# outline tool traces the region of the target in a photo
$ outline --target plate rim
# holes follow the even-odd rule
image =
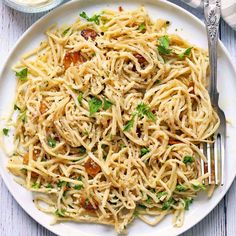
[[[19,38],[15,43],[11,50],[8,51],[7,57],[0,68],[0,82],[2,77],[5,70],[7,64],[13,55],[17,47],[33,29],[37,27],[43,21],[45,21],[58,12],[70,5],[86,2],[86,0],[72,0],[65,3],[54,9],[43,16],[33,23]],[[20,202],[16,195],[12,190],[12,189],[6,180],[3,173],[6,168],[5,166],[0,165],[0,175],[4,183],[11,195],[20,207],[35,221],[48,230],[52,232],[57,235],[63,236],[57,229],[49,224],[46,224],[45,221],[36,218],[31,211],[22,204]],[[231,186],[236,176],[236,169],[234,173],[234,178],[228,181],[228,186],[224,190],[222,196],[216,201],[212,205],[207,212],[203,212],[205,213],[195,221],[179,229],[178,235],[183,233],[193,227],[206,217],[220,202],[226,194]],[[179,11],[180,13],[185,14],[196,22],[200,26],[204,28],[204,23],[200,19],[190,12],[182,7],[174,3],[164,0],[157,0],[157,2],[163,4],[167,6],[172,7]],[[234,73],[236,74],[236,66],[228,50],[219,38],[218,50],[221,49],[225,55],[229,62],[231,66]],[[141,0],[144,2],[149,2],[149,0]],[[100,0],[96,3],[102,2]],[[84,232],[83,235],[87,235]],[[112,2],[112,0],[107,0]],[[154,234],[151,233],[150,236]],[[117,0],[113,1],[117,2]]]

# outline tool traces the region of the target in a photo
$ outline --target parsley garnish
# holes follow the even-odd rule
[[[142,31],[147,29],[146,28],[146,27],[144,23],[143,23],[139,25],[138,30]]]
[[[141,157],[148,153],[149,152],[151,151],[147,148],[141,148],[140,153],[141,153]]]
[[[79,190],[84,187],[82,186],[84,185],[76,185],[75,184],[74,189]]]
[[[65,210],[63,209],[59,209],[61,210],[57,210],[56,209],[55,214],[60,217],[64,217],[65,215]]]
[[[26,81],[27,79],[28,72],[28,68],[23,68],[25,69],[20,70],[22,71],[16,72],[16,76],[22,81]]]
[[[66,28],[68,29],[65,29],[62,33],[63,37],[64,36],[69,32],[70,28]]]
[[[145,104],[142,101],[136,108],[137,111],[139,116],[141,117],[146,116],[151,120],[155,122],[156,121],[156,117],[155,116],[152,112],[149,106]]]
[[[147,208],[145,205],[141,204],[139,204],[138,207],[145,209]]]
[[[79,153],[83,154],[86,153],[86,148],[82,146],[80,146],[79,148],[78,146]]]
[[[164,196],[167,195],[167,192],[164,191],[162,192],[157,193],[157,198],[159,199]]]
[[[104,103],[103,108],[105,111],[109,109],[113,104],[110,100],[108,100],[104,99]]]
[[[80,104],[83,98],[83,93],[81,92],[79,92],[77,99],[78,103]]]
[[[167,35],[165,36],[163,36],[159,38],[158,43],[159,41],[158,50],[160,54],[166,54],[167,54],[167,55],[171,53],[171,49],[169,49],[169,39]]]
[[[26,114],[26,110],[22,112],[19,114],[19,118],[24,124],[26,122],[27,118]]]
[[[47,188],[52,188],[52,184],[50,183],[48,183],[46,187]]]
[[[102,101],[99,99],[95,97],[93,97],[89,102],[89,107],[90,115],[92,115],[98,111],[102,106]]]
[[[176,190],[180,192],[182,192],[186,191],[186,187],[184,185],[180,184],[179,183],[176,187]]]
[[[146,199],[147,204],[151,204],[152,200],[153,199],[149,196],[147,196],[147,201]]]
[[[64,181],[58,181],[57,185],[60,189],[66,182]]]
[[[184,57],[189,56],[190,56],[191,51],[192,47],[191,47],[189,48],[188,48],[182,53],[178,55],[180,59],[184,59]]]
[[[183,160],[183,161],[187,166],[187,164],[191,164],[194,160],[192,156],[185,156]]]
[[[4,135],[7,136],[8,136],[9,131],[10,130],[6,128],[2,128],[4,129],[2,130]]]
[[[14,106],[14,110],[20,110],[20,109],[15,103]]]
[[[175,202],[174,201],[172,197],[171,198],[170,197],[168,201],[167,199],[167,201],[163,203],[162,210],[166,210],[170,209],[171,205]]]
[[[35,183],[37,182],[33,183],[31,187],[35,189],[39,189],[40,187],[40,183]]]
[[[48,139],[48,144],[51,148],[55,148],[56,146],[56,140],[50,137]]]
[[[100,21],[99,19],[101,16],[100,15],[96,15],[96,13],[94,16],[90,17],[88,17],[86,13],[83,11],[84,12],[80,13],[80,17],[84,18],[85,19],[90,22],[94,22],[95,24],[99,25]]]
[[[206,187],[202,184],[198,183],[194,184],[196,183],[192,184],[193,188],[196,190],[201,190],[199,189],[203,190],[206,190]]]
[[[135,115],[133,115],[131,119],[131,120],[128,121],[124,127],[123,131],[130,131],[131,127],[132,128],[134,124],[134,119]]]
[[[185,210],[189,210],[189,206],[193,201],[193,199],[191,198],[186,198],[185,200],[184,198],[185,206]]]

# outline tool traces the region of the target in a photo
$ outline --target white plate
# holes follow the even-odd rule
[[[4,115],[8,111],[14,96],[14,90],[16,82],[14,74],[11,70],[11,66],[17,62],[22,54],[37,46],[44,37],[43,33],[48,27],[54,23],[62,24],[67,23],[71,23],[78,17],[80,12],[85,11],[90,15],[105,8],[117,9],[118,6],[123,6],[124,10],[133,9],[143,4],[154,19],[159,18],[167,19],[171,21],[171,26],[170,31],[174,32],[177,27],[178,33],[191,42],[202,47],[207,48],[207,43],[205,31],[203,24],[195,17],[186,11],[179,7],[166,1],[148,0],[141,0],[137,1],[128,0],[119,2],[110,0],[102,1],[82,0],[80,1],[73,1],[66,4],[53,11],[41,19],[30,28],[26,32],[17,43],[6,62],[0,75],[0,116]],[[217,189],[212,197],[209,201],[206,196],[199,196],[191,206],[189,211],[186,213],[185,222],[182,228],[174,228],[171,223],[171,216],[166,217],[161,223],[154,227],[151,227],[136,219],[128,229],[129,236],[149,235],[176,235],[184,232],[198,222],[212,210],[225,194],[233,181],[236,173],[236,146],[234,140],[236,140],[236,128],[232,125],[228,125],[227,130],[227,158],[225,176],[225,186]],[[71,236],[75,235],[83,236],[87,235],[106,236],[114,235],[113,229],[108,227],[94,224],[62,223],[55,225],[50,225],[52,217],[37,210],[32,201],[32,194],[14,182],[13,176],[6,170],[7,158],[1,151],[0,166],[0,172],[5,183],[9,190],[16,200],[29,215],[42,225],[51,231],[59,235],[67,235]],[[218,74],[219,80],[218,86],[220,94],[220,103],[225,112],[227,118],[232,124],[236,124],[236,112],[234,108],[236,101],[235,90],[236,92],[236,73],[232,64],[228,53],[221,43],[219,46],[219,69]]]

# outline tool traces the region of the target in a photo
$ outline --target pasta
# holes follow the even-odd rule
[[[190,44],[175,34],[170,34],[167,30],[170,22],[160,19],[152,21],[144,7],[131,11],[123,11],[122,7],[118,11],[104,10],[101,14],[90,17],[84,12],[80,13],[81,18],[71,25],[62,27],[52,26],[46,33],[47,39],[37,48],[23,56],[15,68],[17,80],[15,111],[13,115],[17,114],[16,120],[12,119],[8,124],[14,128],[15,148],[9,160],[8,167],[13,174],[19,177],[17,181],[32,192],[37,192],[34,202],[41,211],[53,214],[58,222],[65,221],[90,222],[114,226],[116,232],[120,233],[137,217],[151,225],[155,225],[168,214],[173,213],[174,225],[180,227],[183,223],[185,211],[200,190],[206,190],[202,180],[206,180],[209,174],[201,175],[200,159],[207,160],[198,146],[203,142],[208,142],[208,138],[215,132],[219,125],[219,119],[211,104],[207,89],[208,67],[209,61],[206,51]]]

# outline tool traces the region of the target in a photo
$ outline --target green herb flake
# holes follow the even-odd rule
[[[110,100],[108,100],[104,99],[104,103],[103,108],[105,111],[109,109],[113,104]]]
[[[66,182],[64,181],[58,181],[57,186],[57,187],[61,188],[64,184],[65,185]]]
[[[89,107],[90,115],[92,115],[97,112],[98,112],[98,111],[102,106],[102,101],[99,99],[95,97],[93,97],[89,102]]]
[[[19,170],[21,171],[21,172],[26,175],[27,173],[27,169],[25,168],[23,168]]]
[[[206,190],[206,189],[205,185],[199,183],[199,185],[197,182],[196,184],[192,184],[193,188],[196,190]]]
[[[191,156],[186,155],[183,160],[183,161],[186,165],[191,164],[194,160],[195,159]]]
[[[139,25],[138,29],[139,31],[143,31],[146,30],[146,25],[143,23]]]
[[[86,152],[86,148],[82,146],[78,147],[78,149],[80,154],[85,154]]]
[[[185,57],[190,56],[191,51],[192,47],[191,47],[189,48],[188,48],[182,53],[177,56],[181,59],[184,59]]]
[[[102,16],[100,15],[96,15],[95,13],[95,15],[91,17],[87,17],[89,16],[83,11],[84,12],[80,13],[80,17],[84,18],[85,19],[89,22],[93,22],[98,25],[99,25],[100,21],[100,19],[98,19]]]
[[[167,195],[167,192],[164,191],[162,192],[157,193],[157,198],[160,199],[162,197]]]
[[[185,210],[189,210],[189,205],[192,204],[193,200],[192,198],[186,198],[185,200],[184,198],[185,206]]]
[[[20,110],[20,109],[15,103],[14,106],[14,110]]]
[[[23,68],[25,69],[20,70],[22,71],[16,72],[16,76],[22,81],[26,81],[27,79],[28,72],[28,68]]]
[[[153,200],[152,199],[150,196],[147,196],[147,201],[146,199],[147,204],[151,204]]]
[[[46,188],[52,188],[52,184],[50,183],[49,182],[46,186]]]
[[[59,209],[55,211],[55,214],[60,217],[64,217],[65,215],[65,210],[64,209],[60,209],[59,211]]]
[[[62,32],[62,35],[64,36],[69,32],[70,28],[70,27],[66,29]]]
[[[76,185],[75,184],[74,189],[79,190],[83,188],[83,185]]]
[[[158,41],[159,42],[158,49],[158,50],[160,54],[164,54],[169,55],[171,53],[171,49],[169,49],[169,38],[166,34],[165,36],[160,37]]]
[[[139,116],[141,117],[146,116],[151,120],[154,122],[156,121],[156,117],[155,116],[152,112],[149,106],[145,104],[142,101],[136,108],[137,111]]]
[[[19,119],[24,123],[27,121],[26,110],[22,112],[19,114]]]
[[[78,181],[82,181],[82,176],[79,176],[77,179]]]
[[[80,104],[83,98],[83,93],[81,92],[79,92],[77,99],[78,103]]]
[[[180,184],[179,183],[176,187],[176,190],[180,192],[182,192],[186,191],[186,187],[184,185]]]
[[[51,148],[55,148],[56,146],[56,140],[50,137],[48,139],[48,144]]]
[[[126,124],[123,129],[123,131],[127,131],[126,132],[130,131],[134,124],[134,116],[135,118],[134,114],[131,119],[132,120],[129,120]]]
[[[139,216],[139,212],[135,210],[133,214],[134,217],[138,217]]]
[[[148,153],[149,152],[151,151],[147,148],[141,148],[140,153],[141,153],[141,157]]]
[[[39,189],[40,187],[40,183],[34,182],[36,183],[33,183],[31,187],[35,189]]]
[[[173,198],[171,196],[167,201],[163,203],[162,210],[167,210],[171,208],[171,206],[174,202]]]
[[[6,128],[2,128],[4,129],[2,130],[4,135],[7,136],[8,136],[9,132],[9,129]]]
[[[144,209],[148,208],[146,206],[142,204],[138,204],[138,208],[139,207],[143,209]]]

